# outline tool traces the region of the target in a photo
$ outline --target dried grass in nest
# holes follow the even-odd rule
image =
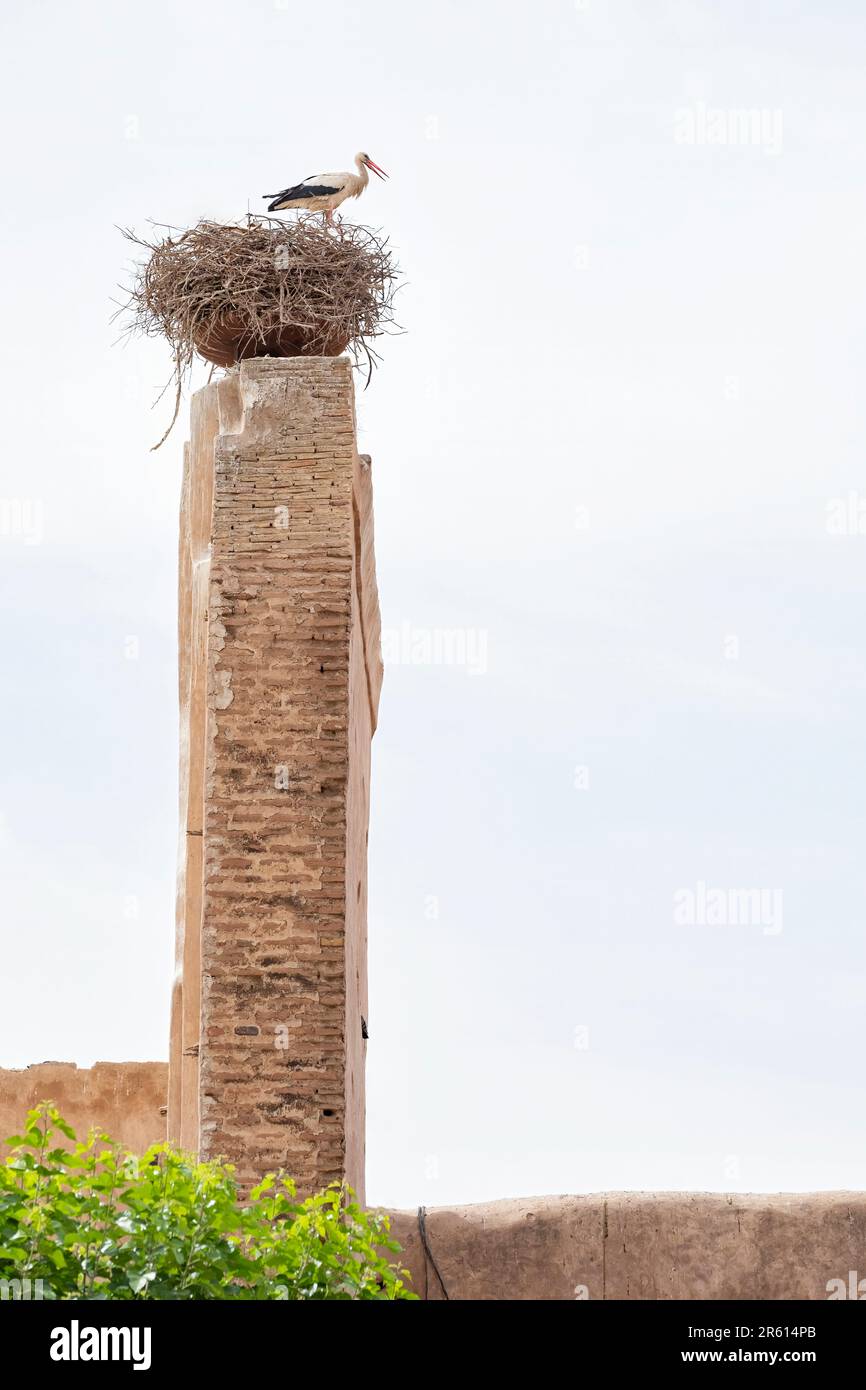
[[[337,355],[348,348],[356,365],[366,364],[368,383],[378,357],[372,342],[394,325],[393,307],[398,271],[385,237],[367,227],[338,221],[329,230],[320,219],[307,215],[291,221],[249,216],[243,223],[228,225],[203,221],[188,231],[165,226],[166,237],[148,240],[122,228],[126,240],[150,253],[134,270],[134,277],[118,313],[125,316],[125,335],[164,336],[172,348],[176,393],[174,417],[156,448],[164,442],[177,419],[183,387],[188,382],[197,353],[224,366],[251,356]]]

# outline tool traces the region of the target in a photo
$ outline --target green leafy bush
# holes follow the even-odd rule
[[[28,1114],[24,1133],[7,1141],[12,1150],[0,1169],[0,1281],[10,1281],[0,1291],[38,1288],[37,1296],[54,1299],[169,1300],[212,1299],[280,1300],[414,1299],[405,1284],[406,1272],[392,1265],[383,1251],[397,1252],[384,1214],[364,1212],[353,1200],[351,1190],[336,1186],[298,1202],[293,1184],[281,1175],[268,1176],[241,1205],[232,1166],[216,1162],[200,1163],[166,1144],[155,1145],[138,1158],[98,1132],[81,1144],[53,1105],[45,1104]],[[69,1146],[55,1140],[58,1133],[70,1141]]]

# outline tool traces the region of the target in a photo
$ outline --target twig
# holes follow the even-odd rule
[[[113,317],[125,317],[123,336],[164,336],[171,345],[176,391],[173,420],[155,448],[159,448],[177,421],[184,386],[188,383],[197,353],[222,366],[252,355],[334,355],[347,347],[357,368],[365,362],[368,386],[379,357],[371,343],[381,334],[401,331],[394,321],[393,308],[399,272],[383,232],[340,220],[329,230],[318,219],[305,214],[293,221],[248,214],[240,225],[203,222],[188,230],[151,222],[164,235],[149,241],[129,228],[120,228],[128,242],[149,252],[146,259],[135,266],[127,298]]]

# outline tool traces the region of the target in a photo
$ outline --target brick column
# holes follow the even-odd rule
[[[182,803],[184,838],[178,912],[178,973],[173,1010],[169,1134],[207,1157],[227,1156],[248,1184],[271,1168],[284,1167],[306,1192],[344,1176],[364,1198],[364,1053],[361,1018],[366,1016],[366,861],[370,751],[382,674],[373,544],[370,463],[356,453],[352,377],[347,358],[252,359],[195,397],[183,516],[203,511],[211,547],[181,565]],[[197,530],[191,519],[182,523],[182,535]]]

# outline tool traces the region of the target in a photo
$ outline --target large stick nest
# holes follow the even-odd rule
[[[398,270],[385,238],[369,228],[339,221],[330,229],[310,215],[289,221],[250,216],[242,223],[229,225],[203,221],[189,230],[162,228],[169,235],[150,240],[124,229],[125,238],[150,254],[137,264],[124,306],[127,335],[165,336],[172,350],[176,399],[174,418],[160,445],[172,429],[197,354],[216,365],[227,366],[251,356],[337,355],[348,349],[357,365],[366,364],[368,381],[378,355],[373,345],[376,338],[394,327],[393,306]]]

